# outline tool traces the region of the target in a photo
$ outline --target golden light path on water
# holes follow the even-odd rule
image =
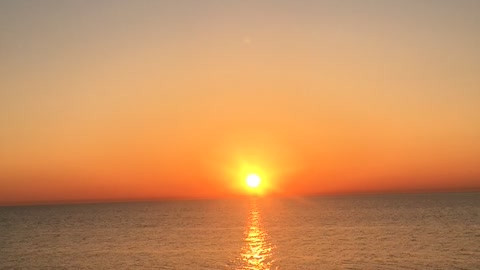
[[[272,267],[274,262],[273,253],[274,246],[270,243],[268,235],[264,229],[261,220],[261,214],[256,201],[252,201],[250,214],[248,220],[246,232],[245,243],[241,252],[241,256],[243,263],[242,267],[239,269],[250,270],[259,270],[276,269]]]

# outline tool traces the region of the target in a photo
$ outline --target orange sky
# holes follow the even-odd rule
[[[399,2],[387,1],[376,3],[329,1],[187,1],[114,1],[67,3],[59,1],[9,1],[0,3],[0,121],[0,204],[31,202],[126,199],[224,197],[248,194],[242,179],[252,170],[263,177],[265,193],[293,196],[320,193],[379,192],[480,189],[480,38],[480,5],[472,1]]]

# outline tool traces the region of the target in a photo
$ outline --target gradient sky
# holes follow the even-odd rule
[[[0,203],[76,200],[130,199],[174,197],[221,197],[245,193],[241,179],[249,170],[261,174],[270,193],[293,195],[329,193],[480,189],[480,1],[178,1],[24,1],[4,0],[0,5]]]

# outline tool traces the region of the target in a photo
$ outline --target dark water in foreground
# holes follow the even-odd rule
[[[0,269],[358,269],[480,269],[480,193],[465,193],[458,194],[326,197],[295,199],[220,200],[140,203],[9,207],[0,208]]]

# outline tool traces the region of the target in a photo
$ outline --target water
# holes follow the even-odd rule
[[[70,205],[5,207],[0,208],[0,269],[480,269],[480,193],[475,193],[451,194],[326,197],[291,199],[224,200]]]

